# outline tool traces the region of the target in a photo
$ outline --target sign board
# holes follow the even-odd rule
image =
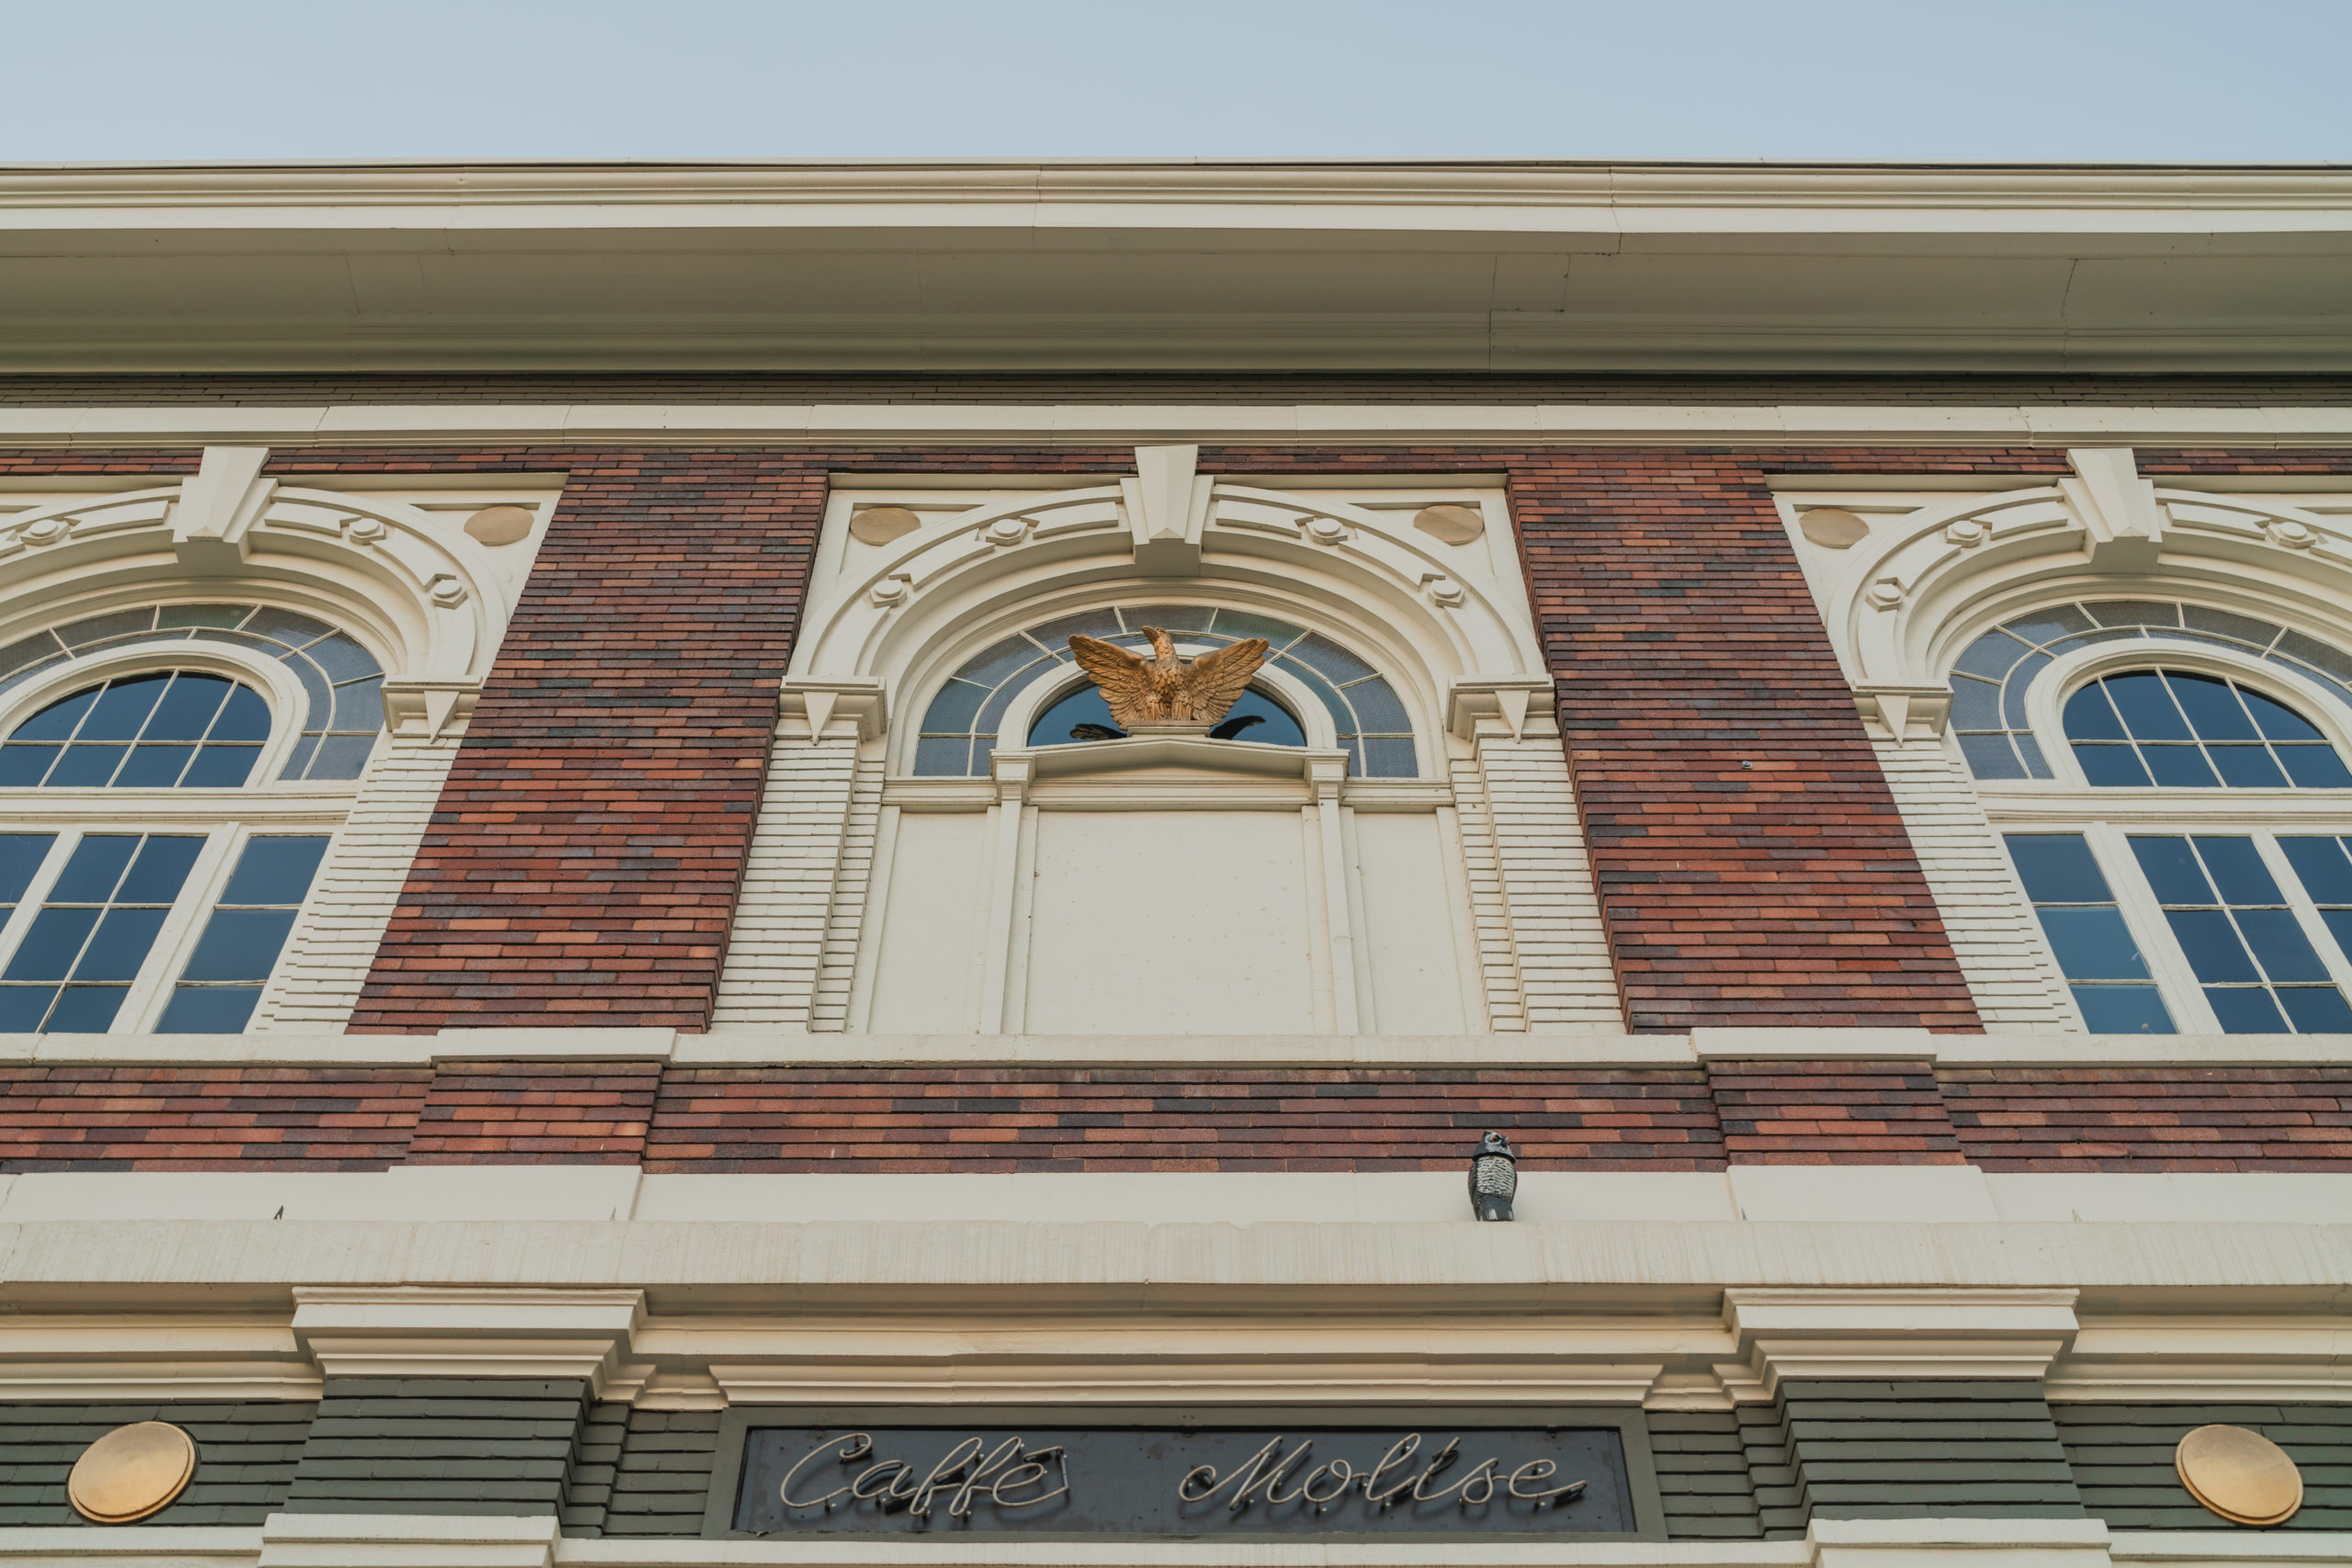
[[[1379,1426],[1080,1427],[1003,1422],[989,1425],[776,1424],[792,1416],[730,1411],[707,1529],[757,1534],[1023,1532],[1164,1537],[1379,1535],[1629,1535],[1656,1533],[1655,1489],[1638,1413],[1601,1412],[1562,1426],[1482,1427],[1422,1420]]]

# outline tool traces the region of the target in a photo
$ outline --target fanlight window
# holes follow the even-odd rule
[[[364,771],[382,725],[381,669],[356,639],[311,616],[275,607],[229,604],[198,604],[143,607],[97,615],[45,631],[0,649],[0,694],[72,659],[104,649],[147,644],[212,642],[242,646],[280,661],[298,677],[307,697],[301,734],[278,777],[287,780],[355,780]],[[185,776],[182,784],[209,782]]]
[[[1419,771],[1409,718],[1389,682],[1361,659],[1317,633],[1265,615],[1228,609],[1160,604],[1093,611],[1048,623],[996,644],[960,668],[929,705],[918,740],[914,772],[922,777],[986,775],[1005,714],[1015,698],[1040,680],[1065,678],[1075,667],[1066,641],[1071,634],[1084,634],[1141,651],[1149,648],[1141,627],[1158,626],[1195,648],[1263,637],[1272,645],[1268,661],[1311,690],[1331,717],[1340,746],[1350,753],[1350,773],[1367,777],[1416,777]],[[1252,691],[1227,717],[1256,715],[1266,720],[1239,738],[1286,741],[1283,726],[1296,727],[1295,717],[1263,693]],[[1031,730],[1034,744],[1061,743],[1042,718]],[[1058,715],[1069,699],[1048,711]]]
[[[1983,780],[2054,778],[2027,721],[2026,694],[2033,680],[2059,656],[2091,645],[2130,640],[2197,644],[2230,649],[2293,671],[2352,705],[2352,657],[2302,634],[2254,618],[2196,605],[2150,601],[2099,601],[2063,605],[2013,619],[1973,641],[1961,655],[1952,676],[1951,726],[1973,776]],[[2344,770],[2323,741],[2314,755],[2290,756],[2284,748],[2309,742],[2266,727],[2261,712],[2246,703],[2240,722],[2225,717],[2233,682],[2213,682],[2228,690],[2182,698],[2178,677],[2166,672],[2158,682],[2165,704],[2174,705],[2178,724],[2188,723],[2187,702],[2207,703],[2223,727],[2242,722],[2256,733],[2216,731],[2209,738],[2221,744],[2247,744],[2253,751],[2223,759],[2200,751],[2201,733],[2143,735],[2131,728],[2119,699],[2110,698],[2124,733],[2100,738],[2075,735],[2073,703],[2067,708],[2069,739],[2120,742],[2128,752],[2142,743],[2187,745],[2199,759],[2193,765],[2188,756],[2151,759],[2141,748],[2137,765],[2177,767],[2184,775],[2199,766],[2211,766],[2223,784],[2239,782],[2219,769],[2224,761],[2252,775],[2267,765],[2254,756],[2263,752],[2294,784],[2319,788],[2325,769]],[[2278,721],[2310,728],[2300,717],[2278,707]],[[2086,709],[2086,723],[2097,721],[2094,704]],[[2147,710],[2153,716],[2163,705],[2151,701]],[[2169,782],[2151,772],[2155,784]]]
[[[2294,711],[2231,680],[2176,671],[2143,671],[2105,677],[2073,694],[2064,708],[2064,731],[2089,784],[2107,786],[2352,787],[2352,774],[2317,728]]]
[[[140,787],[233,787],[245,784],[271,727],[267,706],[251,688],[217,675],[186,671],[120,677],[81,691],[50,705],[19,725],[0,748],[0,786],[39,785],[54,788]]]

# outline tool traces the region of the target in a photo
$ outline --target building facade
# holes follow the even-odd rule
[[[1400,1565],[1823,1568],[2325,1562],[2352,1558],[2352,180],[2323,170],[946,165],[0,170],[0,1562],[248,1564]],[[1184,660],[1265,649],[1216,729],[1123,731],[1070,638],[1149,653],[1152,628]],[[1506,1222],[1475,1216],[1471,1162],[1491,1132],[1517,1156]]]

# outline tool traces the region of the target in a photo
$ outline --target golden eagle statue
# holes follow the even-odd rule
[[[1110,643],[1081,635],[1072,635],[1068,641],[1077,662],[1095,682],[1118,726],[1132,733],[1137,727],[1208,726],[1224,717],[1264,661],[1271,646],[1265,638],[1248,638],[1188,660],[1176,654],[1170,633],[1158,627],[1143,627],[1154,652],[1148,660]]]

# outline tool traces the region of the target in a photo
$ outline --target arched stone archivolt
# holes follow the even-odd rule
[[[2352,728],[2352,486],[2342,496],[2163,486],[2140,476],[2127,448],[2073,451],[2069,478],[1995,491],[1905,491],[1898,477],[1783,491],[1782,513],[1985,1019],[1998,1027],[2081,1028],[1985,807],[2004,792],[2084,788],[2058,722],[2065,695],[2103,673],[2163,664],[2241,678],[2304,713],[2340,740]]]
[[[264,473],[265,448],[207,448],[196,474],[163,484],[132,479],[118,490],[0,494],[0,725],[12,726],[48,702],[114,675],[181,667],[227,675],[260,693],[272,710],[272,739],[246,786],[215,811],[244,831],[281,819],[333,831],[333,842],[250,1029],[339,1029],[356,994],[560,490],[559,479],[495,488],[419,479],[386,489],[284,484]],[[36,790],[13,790],[0,808],[21,820],[62,808]]]
[[[732,937],[717,1022],[874,1032],[1455,1032],[1617,1025],[1619,1013],[1509,517],[1498,491],[1442,479],[1368,491],[1288,491],[1209,479],[1179,456],[1144,449],[1134,478],[1045,491],[874,488],[834,496],[784,705],[761,827]],[[1028,721],[1074,685],[1067,632],[1125,637],[1163,621],[1187,652],[1252,635],[1277,645],[1260,680],[1301,727],[1305,748],[1239,739],[1029,745]],[[1260,921],[1235,940],[1196,931],[1189,988],[1159,999],[1080,981],[1087,921],[1098,937],[1155,906],[1181,922]],[[1098,888],[1126,889],[1137,902],[1124,913],[1088,903]]]

